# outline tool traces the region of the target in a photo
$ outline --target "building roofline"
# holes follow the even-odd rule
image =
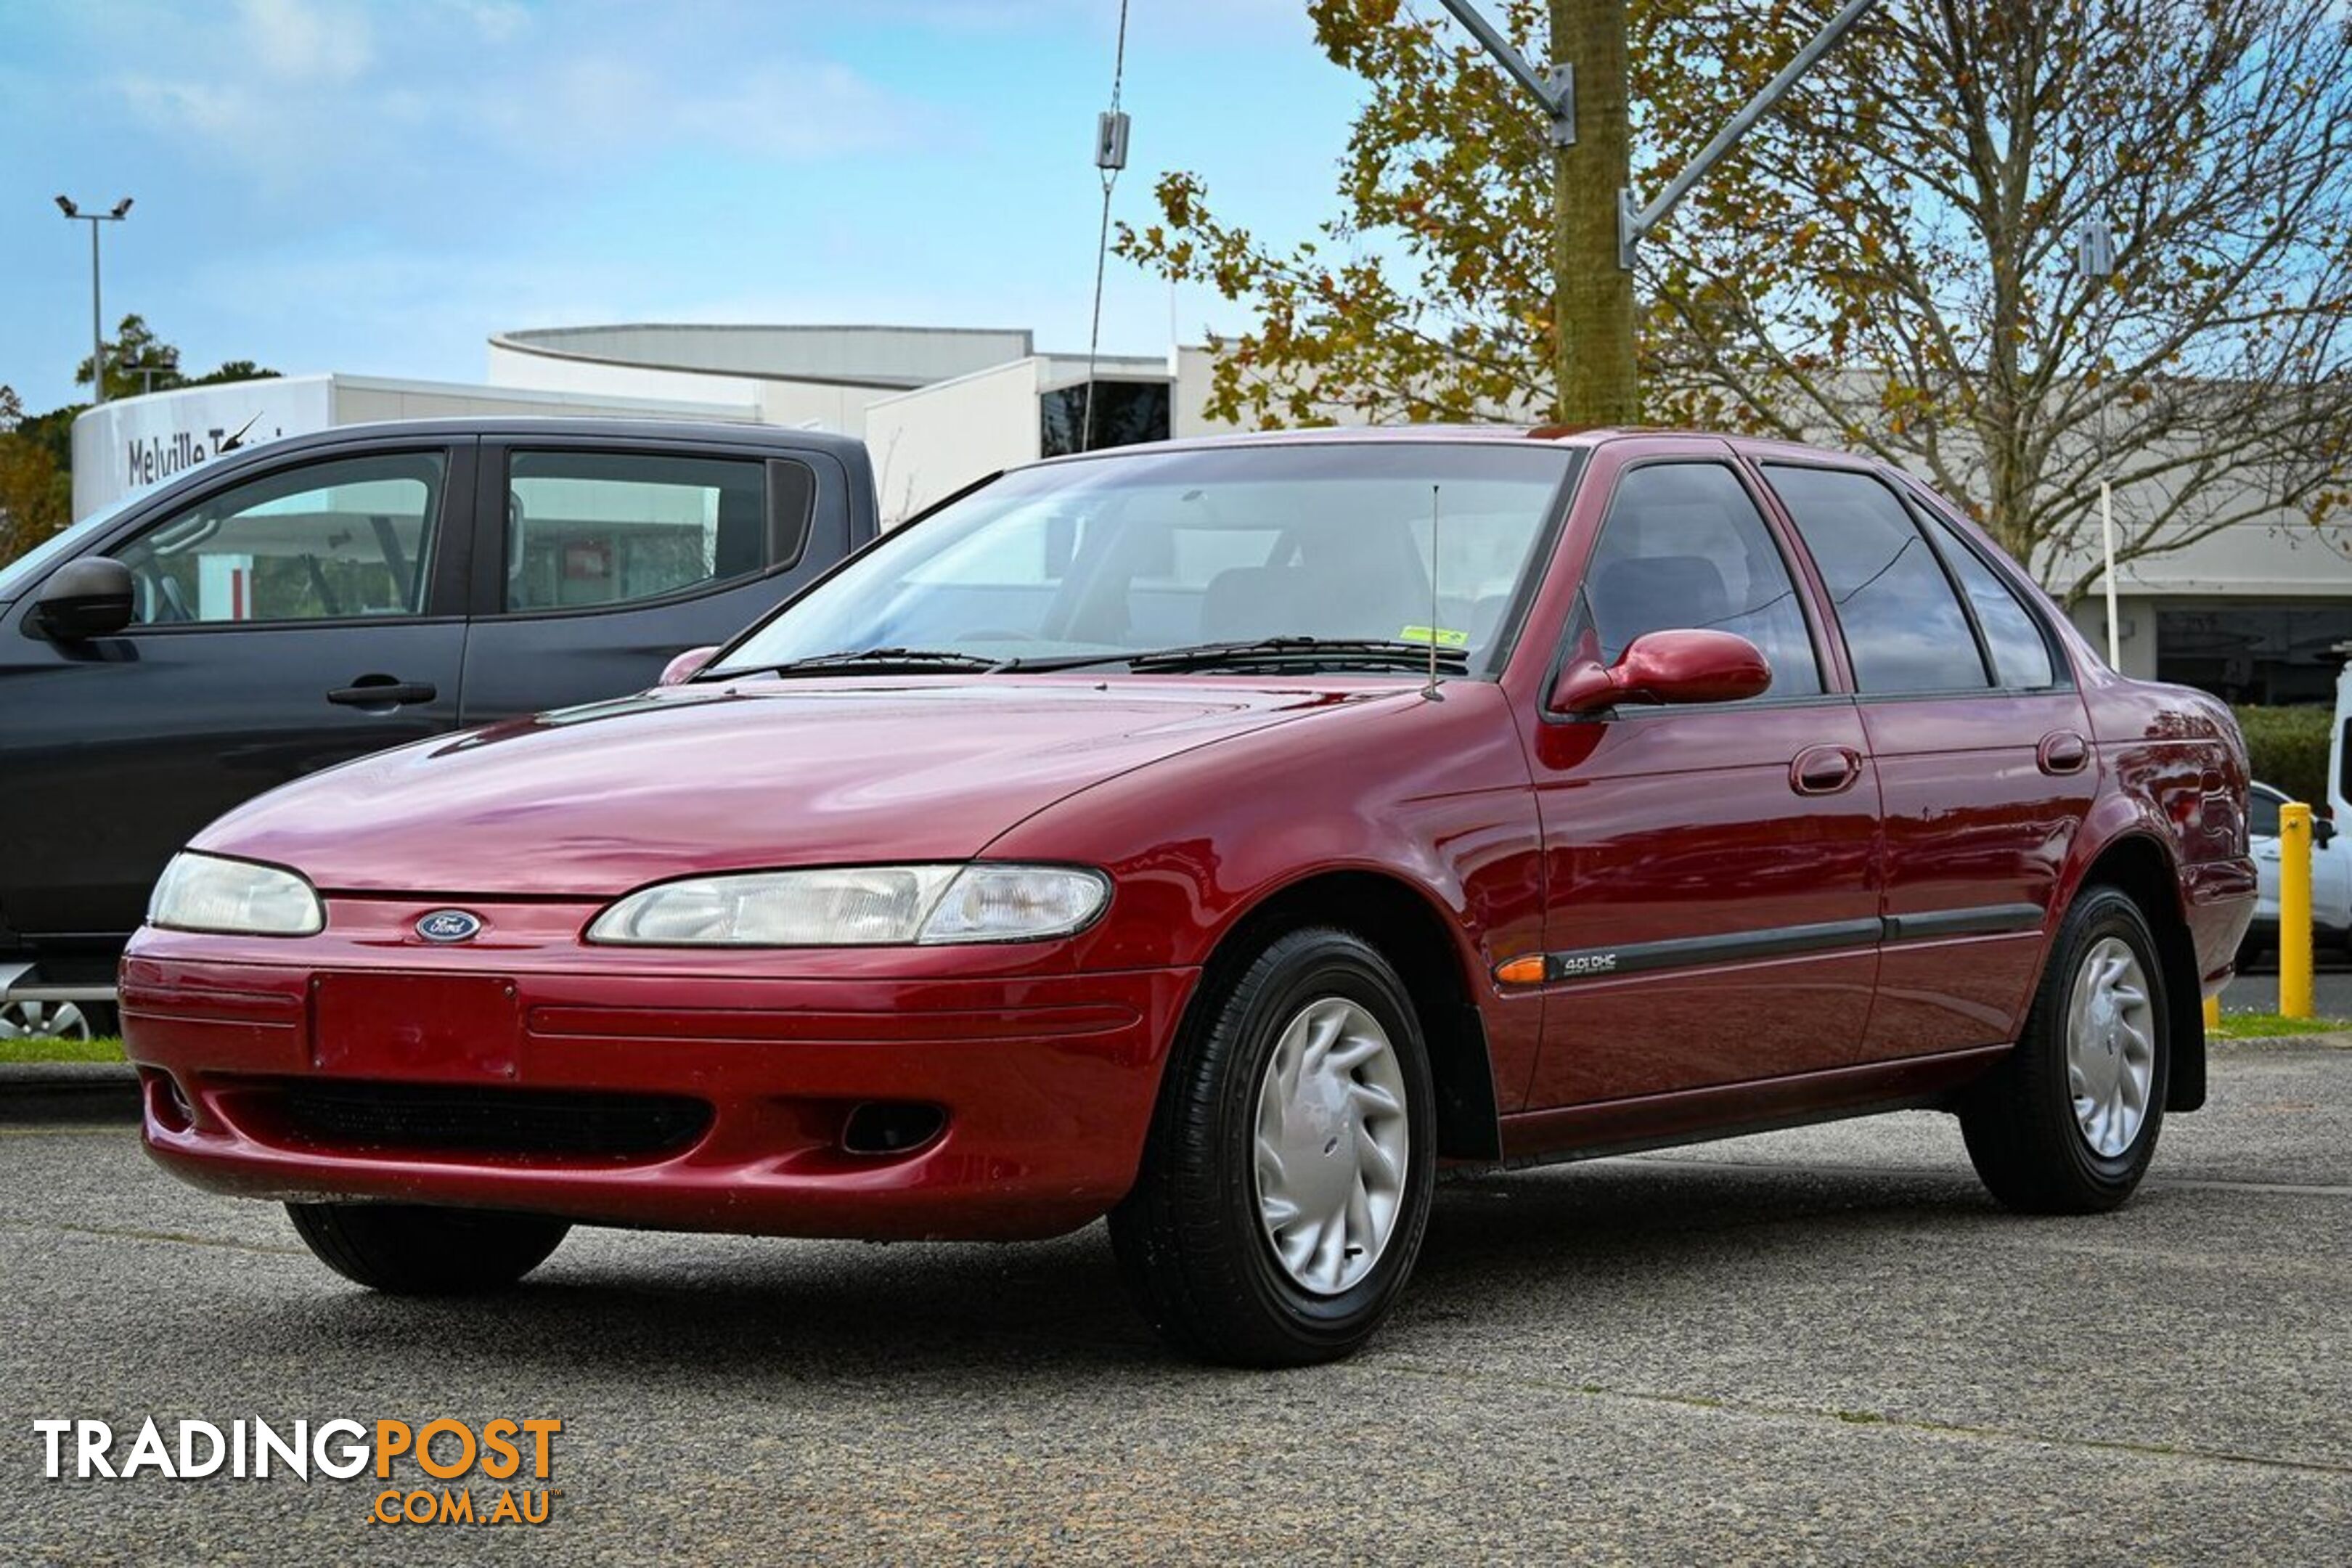
[[[856,324],[659,322],[649,321],[555,328],[520,329],[490,333],[488,343],[521,353],[633,369],[887,391],[908,391],[937,383],[923,377],[879,375],[826,375],[782,368],[736,369],[624,357],[571,348],[547,340],[624,332],[761,333],[806,335],[880,334],[1017,339],[1022,351],[1008,359],[1034,357],[1034,333],[1026,329],[952,328],[869,323]]]
[[[762,422],[756,405],[500,386],[492,384],[449,382],[323,372],[162,389],[88,406],[76,416],[77,424],[107,409],[184,397],[234,395],[241,389],[326,384],[331,393],[344,389],[381,394],[407,395],[541,405],[552,409],[579,409],[580,414],[516,415],[513,418],[559,418],[638,417],[732,425]],[[508,416],[475,415],[447,416],[470,421]]]

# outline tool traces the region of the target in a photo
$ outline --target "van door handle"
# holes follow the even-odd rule
[[[2044,736],[2037,747],[2037,766],[2045,774],[2059,775],[2074,773],[2083,770],[2089,759],[2089,748],[2082,734],[2070,731],[2059,731]]]
[[[1861,773],[1861,755],[1851,748],[1824,744],[1810,747],[1799,753],[1790,765],[1790,786],[1798,795],[1822,795],[1838,793],[1851,785]]]
[[[437,699],[437,688],[432,683],[401,681],[390,676],[370,675],[359,677],[351,686],[328,690],[325,697],[329,702],[343,706],[388,710],[402,706],[432,702]]]

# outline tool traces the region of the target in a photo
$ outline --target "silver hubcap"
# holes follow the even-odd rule
[[[2147,1117],[2155,1065],[2154,1019],[2147,977],[2134,951],[2121,939],[2108,937],[2095,943],[2083,961],[2073,987],[2067,1027],[2069,1091],[2081,1131],[2089,1147],[2102,1157],[2116,1158],[2132,1146]]]
[[[1255,1134],[1255,1186],[1261,1222],[1281,1268],[1299,1286],[1322,1296],[1341,1293],[1360,1281],[1378,1262],[1392,1233],[1402,1205],[1409,1152],[1406,1094],[1401,1066],[1386,1031],[1367,1009],[1346,998],[1327,996],[1307,1004],[1285,1027],[1261,1081]]]
[[[79,1006],[69,1002],[53,1004],[29,1000],[0,1005],[0,1038],[56,1037],[85,1039],[92,1038],[92,1028]]]

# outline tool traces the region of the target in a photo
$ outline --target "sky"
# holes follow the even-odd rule
[[[134,197],[128,221],[103,226],[105,321],[136,310],[198,371],[249,358],[281,371],[481,381],[492,331],[633,321],[880,323],[1034,328],[1041,350],[1085,351],[1102,190],[1091,162],[1095,117],[1110,97],[1118,0],[0,0],[0,375],[35,413],[81,397],[70,377],[90,348],[89,226],[66,222],[51,202],[61,192],[92,211]],[[1334,175],[1360,88],[1317,48],[1298,0],[1131,0],[1123,103],[1135,123],[1113,214],[1148,222],[1156,176],[1180,167],[1203,176],[1219,216],[1287,241],[1335,210]],[[1181,290],[1113,258],[1104,304],[1104,352],[1160,354],[1181,341],[1246,325],[1246,310],[1202,288]]]

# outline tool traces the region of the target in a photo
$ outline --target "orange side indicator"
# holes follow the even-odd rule
[[[1539,984],[1545,977],[1545,960],[1541,954],[1532,954],[1511,959],[1496,966],[1495,973],[1497,980],[1506,984]]]

